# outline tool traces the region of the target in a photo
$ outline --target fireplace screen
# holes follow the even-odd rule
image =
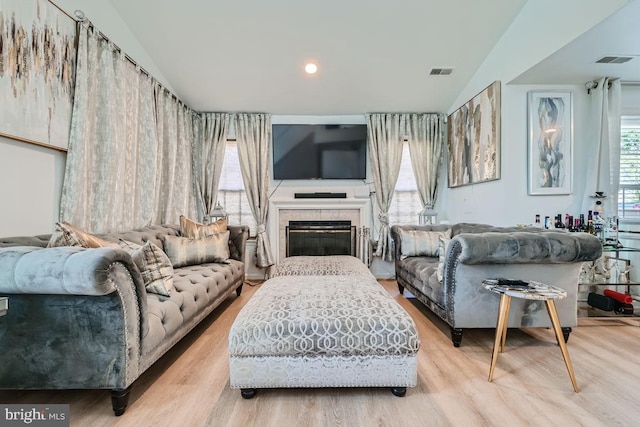
[[[313,256],[336,255],[350,255],[355,256],[356,252],[356,238],[355,227],[351,225],[351,221],[290,221],[288,227],[286,227],[286,256],[300,256],[304,255]]]

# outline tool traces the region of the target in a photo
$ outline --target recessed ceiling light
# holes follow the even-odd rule
[[[316,73],[318,68],[316,64],[311,62],[309,63],[307,63],[304,68],[306,73],[309,74],[314,74]]]

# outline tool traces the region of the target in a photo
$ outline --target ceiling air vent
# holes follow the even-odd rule
[[[441,67],[443,68],[432,68],[430,71],[430,75],[449,75],[453,72],[453,68],[451,67],[446,67],[448,68]]]
[[[625,63],[633,59],[633,57],[627,56],[604,56],[596,61],[596,63],[597,63],[620,64]]]

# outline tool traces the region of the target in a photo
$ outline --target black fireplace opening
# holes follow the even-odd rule
[[[356,238],[355,227],[351,225],[351,221],[290,221],[286,229],[286,256],[305,256],[346,255],[355,256]]]

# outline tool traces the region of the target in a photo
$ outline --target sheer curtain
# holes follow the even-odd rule
[[[603,191],[607,197],[603,201],[605,216],[617,215],[620,162],[621,95],[621,84],[619,79],[609,78],[603,78],[594,83],[594,88],[590,89],[591,111],[590,130],[589,134],[595,137],[591,147],[594,154],[591,167],[586,172],[586,184],[583,211],[592,210],[594,205],[594,200],[590,196],[594,196],[596,191]]]
[[[441,165],[443,144],[446,126],[444,114],[409,114],[408,119],[408,141],[412,166],[420,199],[425,209],[433,210],[436,200],[437,194],[439,170]]]
[[[192,163],[193,120],[194,116],[192,110],[176,99],[174,95],[156,83],[155,88],[155,123],[157,138],[157,161],[154,198],[155,202],[155,213],[152,224],[177,224],[181,214],[193,218],[196,214],[196,207]],[[145,159],[144,152],[140,159]]]
[[[378,217],[380,224],[380,228],[377,246],[374,255],[379,256],[388,261],[393,261],[392,239],[390,235],[388,213],[399,172],[402,156],[403,140],[406,134],[406,114],[367,114],[368,134],[368,142],[371,164],[371,170],[374,183],[375,195],[379,213]]]
[[[236,135],[239,158],[246,194],[254,217],[257,223],[256,236],[256,266],[265,268],[275,264],[266,230],[266,223],[268,211],[269,163],[269,149],[271,138],[271,116],[267,114],[235,114]]]
[[[187,193],[192,193],[190,141],[179,120],[189,121],[191,114],[186,114],[186,108],[175,107],[174,123],[162,112],[156,110],[156,99],[166,98],[157,89],[157,83],[129,61],[89,23],[85,22],[78,25],[78,50],[75,93],[65,174],[61,199],[60,218],[96,233],[131,229],[158,222],[177,222],[176,212],[190,213]],[[171,161],[182,161],[185,148],[177,147],[188,139],[186,163],[178,166]],[[161,110],[170,111],[169,101],[165,99]],[[160,124],[161,139],[156,124]],[[187,171],[188,177],[179,177]]]
[[[194,135],[192,151],[197,206],[204,216],[210,215],[216,202],[228,135],[230,115],[223,113],[202,113],[194,118]]]

